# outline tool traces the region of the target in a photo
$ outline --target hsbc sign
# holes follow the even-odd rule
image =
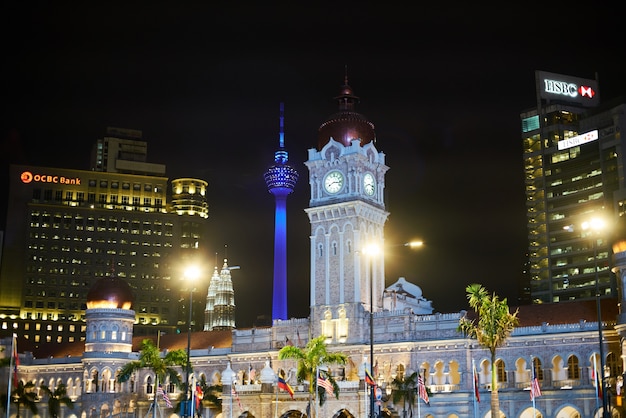
[[[578,78],[562,75],[538,71],[536,74],[538,93],[542,99],[549,100],[559,100],[577,103],[587,107],[597,106],[599,103],[598,89],[596,80]]]
[[[592,87],[586,86],[579,86],[574,83],[569,83],[561,81],[544,79],[545,92],[559,95],[563,95],[573,97],[577,97],[579,94],[583,97],[593,98],[595,92]]]

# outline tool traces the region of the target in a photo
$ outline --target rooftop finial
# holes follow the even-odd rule
[[[345,64],[345,68],[344,83],[346,85],[348,85],[348,68],[347,64]]]
[[[281,149],[284,148],[284,104],[282,101],[280,104],[280,121],[279,142],[279,146]]]

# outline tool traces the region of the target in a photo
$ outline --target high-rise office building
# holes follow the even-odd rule
[[[6,227],[0,275],[0,327],[26,336],[36,344],[48,342],[64,343],[85,339],[85,308],[86,294],[94,282],[102,277],[115,276],[126,280],[136,293],[136,335],[155,334],[158,329],[174,331],[179,323],[179,305],[177,295],[182,289],[182,276],[178,270],[184,257],[191,257],[190,251],[201,251],[202,227],[208,216],[205,192],[206,181],[190,179],[174,180],[175,188],[182,184],[181,191],[174,190],[176,205],[168,206],[168,179],[160,175],[127,174],[133,170],[132,160],[127,153],[115,151],[107,159],[116,161],[111,167],[125,167],[123,171],[65,169],[19,165],[11,165]],[[107,137],[105,142],[98,141],[97,147],[111,151],[110,143],[126,144],[126,139]],[[161,165],[138,162],[138,172],[146,172],[148,167],[160,172]],[[195,196],[193,208],[180,202],[191,200],[181,198],[183,193]]]
[[[623,208],[625,161],[624,140],[621,136],[626,124],[624,103],[600,103],[599,84],[596,80],[536,71],[537,107],[521,114],[529,251],[530,291],[533,302],[557,302],[576,299],[589,299],[596,296],[596,289],[603,296],[616,296],[616,284],[610,273],[612,228],[597,230],[587,227],[592,220],[602,218],[607,225],[614,223]]]

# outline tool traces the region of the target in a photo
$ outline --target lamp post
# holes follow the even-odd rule
[[[605,364],[603,342],[603,333],[601,307],[599,277],[597,258],[597,237],[593,236],[594,265],[595,279],[596,301],[599,345],[600,369],[598,372],[601,379],[596,383],[602,385],[602,418],[610,418],[607,406],[607,393],[604,382],[605,382]],[[592,235],[597,231],[601,230],[604,226],[604,223],[601,219],[595,218],[588,222],[584,222],[582,225],[583,230],[592,229]]]
[[[196,281],[200,273],[197,267],[191,266],[186,269],[184,275],[188,282],[189,288],[189,306],[188,331],[187,340],[186,377],[185,381],[186,387],[186,392],[185,401],[191,402],[192,389],[190,385],[190,367],[191,369],[190,360],[191,334],[192,330],[192,315],[193,311],[192,307],[193,299],[192,300],[193,289],[192,282]],[[186,402],[185,413],[185,417],[191,410],[191,404]]]
[[[373,319],[374,315],[374,299],[373,295],[374,291],[374,269],[373,267],[374,259],[380,252],[380,247],[377,245],[372,243],[364,248],[364,253],[368,256],[369,260],[370,307],[369,319],[370,339],[370,373],[372,378],[376,379],[374,372],[374,323]],[[375,409],[375,391],[373,387],[370,387],[370,411],[369,418],[376,418]],[[400,245],[413,249],[423,246],[423,241],[419,240],[420,241],[412,241]]]
[[[378,246],[374,244],[370,244],[365,248],[365,252],[368,256],[369,260],[369,272],[370,294],[370,310],[369,317],[370,339],[370,375],[375,379],[374,369],[373,371],[374,359],[374,330],[373,326],[374,306],[374,300],[373,295],[374,287],[373,266],[374,258],[379,252]],[[375,403],[374,396],[375,398],[374,387],[370,386],[370,418],[375,418]]]

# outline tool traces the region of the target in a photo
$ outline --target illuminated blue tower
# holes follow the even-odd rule
[[[298,172],[288,164],[288,153],[284,147],[284,104],[280,103],[280,122],[279,149],[275,152],[274,163],[265,173],[264,177],[269,191],[275,198],[275,223],[274,256],[273,296],[272,311],[272,319],[287,320],[287,273],[286,254],[287,250],[286,233],[287,226],[286,221],[286,200],[288,195],[292,193],[298,178]]]

